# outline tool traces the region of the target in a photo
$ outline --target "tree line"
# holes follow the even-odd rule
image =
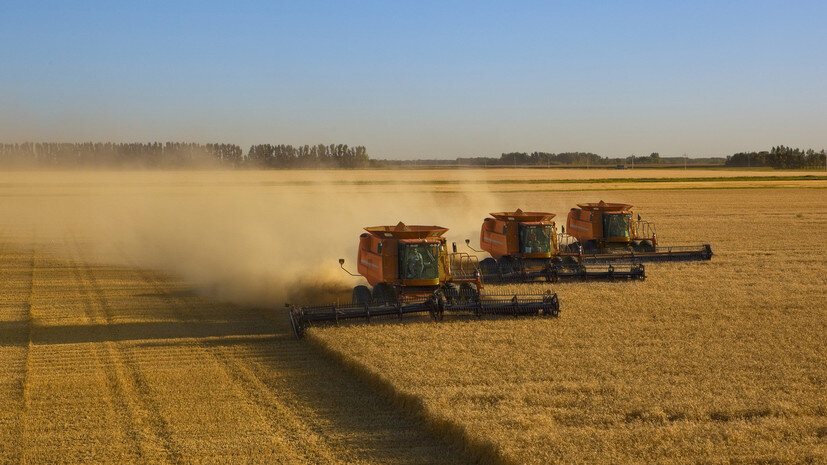
[[[647,156],[606,157],[590,152],[508,152],[496,157],[479,156],[432,160],[376,160],[370,158],[364,146],[349,146],[345,144],[324,144],[296,146],[264,144],[254,145],[245,153],[239,145],[222,143],[208,144],[171,142],[134,143],[40,143],[0,144],[0,167],[41,167],[68,168],[101,167],[124,168],[171,168],[210,167],[262,169],[319,168],[347,168],[421,166],[538,166],[593,166],[664,165],[722,165],[736,167],[770,167],[780,169],[807,169],[825,167],[825,151],[804,150],[780,145],[768,151],[738,153],[725,157],[696,158],[676,157],[661,157],[656,151]]]
[[[805,150],[778,145],[780,146],[774,147],[769,151],[753,152],[740,152],[726,158],[725,166],[742,167],[770,167],[778,169],[826,168],[827,156],[824,149],[818,152],[811,149]]]
[[[582,167],[611,167],[633,165],[700,165],[724,165],[725,157],[688,158],[684,157],[661,157],[656,151],[647,156],[606,157],[590,152],[567,152],[555,153],[535,151],[536,152],[513,152],[503,153],[498,157],[461,157],[451,160],[379,160],[379,162],[392,166],[421,165],[446,165],[498,167],[516,166],[537,167],[569,166]]]
[[[76,168],[91,167],[143,168],[228,167],[237,168],[356,168],[368,166],[371,162],[365,147],[340,144],[301,146],[261,144],[251,146],[246,155],[240,146],[233,144],[212,143],[206,144],[170,142],[134,143],[40,143],[0,144],[0,167],[35,167]]]
[[[276,145],[265,144],[252,146],[244,160],[245,164],[254,167],[283,168],[356,168],[367,167],[371,162],[365,147],[361,146],[351,147],[345,144],[332,144],[328,145],[320,144],[312,146],[307,145],[296,147],[288,145]]]

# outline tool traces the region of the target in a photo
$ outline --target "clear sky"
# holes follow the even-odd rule
[[[0,5],[0,141],[181,141],[255,143],[366,145],[372,158],[405,158],[495,155],[505,151],[590,151],[606,155],[722,155],[780,144],[827,149],[827,1],[747,2],[714,1],[706,2],[435,2],[413,1],[340,2],[200,1],[49,2],[1,0]]]

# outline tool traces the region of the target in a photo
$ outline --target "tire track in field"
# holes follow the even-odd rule
[[[271,430],[285,438],[302,463],[462,463],[467,461],[440,441],[424,432],[423,428],[400,413],[387,401],[370,392],[368,387],[342,374],[338,366],[316,355],[309,347],[294,340],[286,323],[274,323],[263,310],[236,308],[209,303],[193,297],[191,301],[171,291],[170,286],[156,278],[152,272],[135,268],[141,276],[169,306],[179,312],[182,318],[196,325],[206,320],[206,314],[226,317],[227,312],[233,312],[237,324],[273,327],[275,339],[256,334],[222,339],[202,338],[195,342],[221,365],[250,405],[252,405]],[[203,310],[184,314],[195,303],[201,304]],[[337,386],[346,393],[335,392]]]
[[[328,448],[320,437],[304,425],[296,416],[251,370],[238,360],[210,349],[200,342],[198,338],[192,338],[191,343],[202,353],[220,366],[232,384],[233,389],[246,400],[245,404],[253,407],[248,414],[258,419],[255,423],[264,427],[268,435],[285,439],[280,452],[273,457],[274,460],[291,456],[302,463],[334,463],[340,461],[327,452]],[[169,289],[150,272],[135,266],[136,272],[144,282],[148,284],[165,303],[167,307],[176,311],[184,323],[193,327],[195,336],[198,332],[198,325],[204,321],[204,316],[197,311],[188,316],[180,311],[191,306],[183,299],[173,296]]]
[[[75,259],[74,268],[79,288],[85,297],[92,322],[106,323],[108,334],[101,334],[105,351],[102,355],[118,416],[124,426],[138,456],[151,463],[163,462],[180,463],[182,459],[178,446],[172,439],[167,422],[160,413],[158,406],[147,393],[146,382],[134,363],[115,336],[117,328],[113,323],[112,311],[92,270],[82,258],[78,240],[73,236],[72,248]],[[88,287],[83,285],[88,282]]]
[[[22,260],[9,263],[7,254],[9,250],[7,242],[3,241],[0,245],[0,264],[4,269],[0,272],[0,354],[0,399],[3,403],[3,407],[0,411],[0,461],[5,463],[22,461],[21,439],[23,438],[25,423],[22,419],[27,408],[26,388],[31,342],[31,302],[33,293],[35,250],[33,246],[27,260]],[[13,278],[15,273],[4,268],[13,270],[23,268],[28,270],[22,282]]]
[[[27,376],[27,407],[24,421],[26,429],[22,442],[23,456],[21,462],[99,463],[103,462],[136,463],[143,460],[156,463],[169,461],[170,454],[154,435],[146,420],[148,408],[141,406],[133,394],[136,390],[128,368],[121,356],[104,307],[95,294],[95,279],[90,269],[79,259],[77,249],[71,242],[62,246],[74,257],[65,261],[52,261],[34,264],[42,283],[34,279],[33,320],[29,369]],[[63,326],[69,319],[76,324]]]

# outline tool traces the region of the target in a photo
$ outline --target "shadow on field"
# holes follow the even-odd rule
[[[231,322],[189,322],[183,321],[137,322],[102,324],[82,324],[47,326],[16,321],[14,322],[0,322],[0,346],[23,345],[29,344],[26,332],[31,331],[31,340],[33,344],[42,345],[86,343],[94,343],[112,341],[133,341],[153,339],[207,338],[240,335],[264,335],[273,333],[272,327]]]
[[[310,342],[296,340],[289,325],[286,312],[282,309],[275,310],[220,305],[211,307],[211,315],[221,311],[223,316],[235,315],[237,319],[221,325],[209,324],[201,329],[202,322],[180,322],[184,326],[192,326],[192,331],[182,331],[190,337],[200,337],[198,344],[227,366],[228,372],[242,389],[250,389],[251,398],[257,399],[263,412],[280,410],[289,405],[304,425],[309,426],[324,439],[326,447],[346,452],[347,456],[356,460],[387,464],[470,463],[462,453],[432,435],[422,421],[403,412],[389,399],[357,378],[335,361],[323,355]],[[135,347],[150,348],[179,347],[191,345],[193,340],[177,340],[173,338],[156,338],[160,340],[138,341]],[[265,385],[266,392],[259,391]],[[274,416],[272,421],[281,421]]]

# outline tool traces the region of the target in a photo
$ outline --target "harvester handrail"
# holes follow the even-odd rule
[[[561,232],[557,234],[558,238],[558,247],[562,248],[562,246],[566,246],[579,241],[575,237],[570,235],[566,233]]]
[[[473,277],[479,266],[479,262],[477,257],[466,252],[453,252],[448,254],[447,259],[450,264],[451,275],[457,277],[463,277],[468,278]]]
[[[655,223],[644,220],[639,220],[634,223],[635,225],[635,236],[642,239],[649,239],[655,237],[656,233],[656,228]]]

